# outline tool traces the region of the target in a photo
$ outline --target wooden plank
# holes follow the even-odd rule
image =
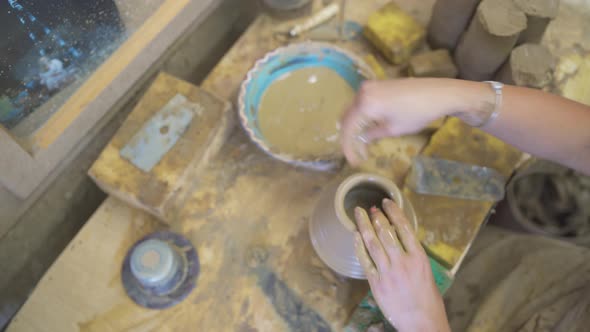
[[[124,254],[134,241],[158,227],[153,218],[111,197],[99,209],[48,272],[7,331],[142,331],[147,330],[170,331],[217,331],[258,330],[263,331],[312,330],[312,326],[327,326],[340,331],[352,310],[366,293],[368,284],[338,277],[318,259],[309,240],[307,224],[322,189],[332,181],[341,181],[352,170],[346,169],[339,173],[321,173],[298,169],[272,159],[253,145],[239,128],[233,134],[210,165],[194,181],[199,183],[184,205],[171,229],[186,235],[197,248],[202,266],[196,289],[180,304],[167,310],[157,311],[144,309],[131,302],[123,291],[120,280],[120,270]],[[250,28],[212,72],[202,86],[223,98],[232,100],[244,76],[256,59],[281,44],[272,36],[278,22],[263,15]],[[397,160],[409,161],[423,146],[428,138],[418,137],[394,140],[386,147],[374,147],[374,159],[366,167],[379,167],[393,179],[402,179],[408,167],[388,167],[388,161]],[[350,2],[350,16],[361,23],[384,2],[376,1]],[[370,47],[361,41],[343,45],[362,55],[370,53]],[[381,151],[387,151],[387,156],[377,163]]]
[[[17,315],[9,328],[10,331],[80,331],[93,317],[97,313],[102,313],[106,304],[133,309],[131,301],[120,301],[117,294],[123,291],[121,282],[110,272],[119,270],[122,258],[128,246],[143,235],[155,229],[157,222],[149,217],[125,206],[113,198],[109,198],[83,228],[41,280],[40,284],[48,284],[30,298],[25,307],[34,308],[31,314],[44,319],[23,319]],[[71,292],[55,287],[63,282],[71,290],[84,288],[84,293]],[[119,331],[124,330],[106,328],[101,331]],[[78,305],[82,299],[84,303],[84,296],[88,301],[82,306]],[[101,222],[90,222],[94,220],[101,220]],[[62,324],[66,319],[69,324]],[[65,269],[61,266],[65,262]],[[117,243],[121,246],[112,245]]]
[[[307,233],[307,221],[319,192],[319,187],[330,178],[324,174],[307,174],[288,167],[274,167],[266,165],[267,157],[253,149],[240,150],[242,137],[237,137],[232,148],[235,157],[250,159],[249,167],[237,166],[231,175],[218,173],[207,180],[215,182],[219,189],[212,185],[195,194],[184,215],[187,219],[176,229],[187,235],[197,247],[201,262],[201,270],[196,289],[178,306],[162,311],[142,309],[126,297],[120,281],[120,268],[126,251],[134,241],[158,227],[155,219],[130,207],[114,198],[109,198],[89,221],[43,278],[38,289],[14,320],[7,331],[142,331],[146,330],[171,331],[188,331],[194,329],[205,331],[229,331],[249,327],[278,331],[287,329],[281,315],[293,315],[293,321],[304,321],[305,317],[297,317],[297,312],[278,311],[272,301],[282,301],[282,308],[288,309],[290,303],[297,303],[317,312],[337,330],[345,322],[349,312],[358,302],[367,290],[365,285],[338,277],[321,263],[313,252]],[[272,284],[280,289],[276,295],[262,285],[268,278],[268,273],[289,286],[290,291],[280,283]],[[256,265],[255,252],[267,257],[266,262]],[[269,201],[273,202],[273,208],[266,206]],[[294,215],[296,209],[303,212]],[[212,168],[222,166],[216,163]]]

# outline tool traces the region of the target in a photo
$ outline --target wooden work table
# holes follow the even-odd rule
[[[201,270],[196,287],[184,302],[166,310],[151,310],[140,307],[127,297],[122,285],[120,273],[123,260],[132,244],[147,234],[166,227],[149,215],[111,197],[102,204],[45,275],[29,299],[15,318],[8,331],[268,331],[317,331],[340,330],[368,289],[366,283],[340,277],[324,265],[315,254],[308,237],[308,220],[322,189],[331,181],[338,181],[353,171],[347,168],[335,173],[316,172],[295,168],[270,158],[255,147],[240,128],[236,128],[208,168],[195,181],[199,182],[180,213],[180,221],[171,225],[172,230],[183,234],[191,240],[199,254]],[[262,14],[210,74],[202,86],[221,97],[233,102],[239,86],[249,68],[267,52],[281,45],[272,35],[278,23]],[[400,186],[412,159],[426,145],[429,135],[423,134],[384,141],[371,148],[372,158],[361,168],[393,178]],[[349,1],[348,17],[363,25],[369,14],[388,1]],[[432,2],[399,1],[401,5],[425,24]],[[341,44],[363,56],[373,51],[363,40]],[[469,236],[476,232],[483,220],[478,220]],[[395,73],[395,69],[386,67],[389,72]]]

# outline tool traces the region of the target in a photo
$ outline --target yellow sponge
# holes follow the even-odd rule
[[[394,64],[400,64],[406,62],[412,53],[425,37],[425,28],[418,23],[415,19],[403,11],[395,4],[395,3],[390,2],[369,17],[368,23],[364,29],[364,34],[385,56],[390,61]]]

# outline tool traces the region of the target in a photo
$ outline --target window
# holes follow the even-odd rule
[[[128,92],[156,71],[158,61],[189,28],[204,18],[222,1],[220,0],[0,0],[0,27],[3,35],[0,59],[0,185],[20,198],[28,197],[67,156],[83,148],[92,137],[92,132],[111,116],[115,105],[129,96]]]
[[[124,24],[130,21],[138,21],[137,15],[129,15],[129,2],[134,2],[140,6],[144,19],[156,9],[161,1],[152,2],[148,11],[136,1],[124,1],[104,0],[85,1],[73,0],[5,0],[4,10],[0,14],[0,29],[4,35],[0,58],[0,123],[17,137],[27,137],[42,125],[81,85],[126,39],[137,28],[137,24]]]

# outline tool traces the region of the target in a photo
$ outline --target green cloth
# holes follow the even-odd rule
[[[370,291],[368,294],[363,300],[351,317],[345,329],[346,332],[357,332],[366,331],[371,326],[376,324],[383,323],[383,327],[386,332],[395,330],[386,320],[380,310]],[[451,285],[453,280],[450,272],[433,258],[429,257],[430,263],[437,286],[442,295],[444,294]]]

